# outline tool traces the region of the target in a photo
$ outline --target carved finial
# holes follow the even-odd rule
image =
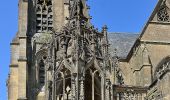
[[[107,25],[104,25],[102,29],[103,35],[104,33],[104,38],[107,39],[107,32],[108,28]]]
[[[104,30],[102,31],[107,31],[108,29],[107,25],[104,25],[102,29]]]

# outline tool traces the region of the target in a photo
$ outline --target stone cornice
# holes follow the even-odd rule
[[[8,65],[11,67],[18,67],[18,64],[10,64],[12,65]]]
[[[170,25],[170,22],[165,22],[153,21],[148,22],[151,24],[157,24],[166,25]]]
[[[141,71],[144,67],[151,67],[153,65],[149,64],[146,64],[142,65],[139,69],[135,69],[133,72],[133,73]]]
[[[21,43],[17,42],[14,42],[10,43],[10,45],[19,45]]]
[[[26,39],[28,37],[26,36],[19,36],[19,39]]]
[[[162,41],[153,41],[145,40],[147,41],[143,40],[145,41],[141,41],[141,43],[152,44],[156,44],[169,45],[170,43],[170,42]]]
[[[18,61],[23,62],[27,61],[27,58],[25,57],[19,57]]]
[[[16,100],[29,100],[26,98],[19,98]]]

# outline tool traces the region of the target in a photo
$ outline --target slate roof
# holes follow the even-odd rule
[[[139,36],[139,34],[129,33],[108,33],[108,38],[110,46],[110,50],[109,48],[111,55],[112,56],[114,56],[115,49],[117,49],[117,53],[118,57],[122,58],[122,59],[126,58],[132,47]]]

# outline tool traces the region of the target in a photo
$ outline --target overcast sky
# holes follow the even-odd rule
[[[135,33],[139,33],[141,32],[143,27],[147,21],[156,4],[158,0],[88,0],[88,3],[91,7],[90,13],[92,17],[93,17],[92,22],[95,26],[95,27],[101,29],[102,25],[107,25],[109,29],[109,32],[122,32]],[[1,42],[0,47],[0,100],[7,100],[7,94],[6,81],[8,76],[10,60],[10,45],[9,45],[12,39],[16,33],[18,28],[18,18],[17,20],[18,12],[18,0],[1,0],[0,13],[0,44]]]

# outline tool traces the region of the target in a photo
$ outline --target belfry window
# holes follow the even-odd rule
[[[53,24],[53,20],[52,5],[52,1],[50,0],[37,0],[36,7],[36,32],[39,33],[47,33],[52,31]]]

